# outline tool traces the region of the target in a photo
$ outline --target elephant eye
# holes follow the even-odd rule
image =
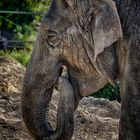
[[[55,31],[51,30],[48,30],[47,40],[50,46],[54,48],[54,47],[58,46],[61,42],[61,35]]]

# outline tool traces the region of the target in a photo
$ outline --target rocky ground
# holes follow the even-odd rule
[[[33,140],[29,135],[24,125],[21,114],[20,108],[20,104],[21,88],[23,77],[25,72],[25,68],[13,59],[9,58],[1,57],[0,60],[0,140]],[[116,101],[110,102],[109,100],[101,99],[97,99],[92,97],[88,97],[82,99],[75,113],[75,127],[74,134],[72,140],[117,140],[118,126],[120,111],[120,104]],[[51,102],[50,109],[50,114],[49,116],[52,126],[55,126],[56,114],[57,105],[59,94],[59,93],[55,91]]]

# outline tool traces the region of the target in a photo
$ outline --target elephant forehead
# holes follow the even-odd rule
[[[72,26],[67,29],[67,34],[73,35],[72,34],[76,32],[77,32],[77,28],[74,26]]]

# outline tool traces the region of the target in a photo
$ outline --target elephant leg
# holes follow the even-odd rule
[[[57,131],[56,129],[57,135],[52,135],[50,140],[71,140],[72,134],[73,136],[74,126],[74,114],[75,106],[74,91],[72,86],[69,81],[67,77],[62,77],[64,76],[60,77],[59,78],[57,84],[57,89],[60,93],[59,102],[57,113],[57,119],[60,121],[57,121]],[[56,138],[55,136],[60,136]],[[47,138],[43,139],[46,140],[47,140]]]
[[[135,64],[134,64],[129,67],[131,68],[126,70],[129,71],[124,77],[123,79],[124,79],[121,84],[122,85],[121,89],[122,95],[122,110],[120,123],[119,140],[139,140],[140,138],[140,71],[138,70],[138,66],[135,67]]]

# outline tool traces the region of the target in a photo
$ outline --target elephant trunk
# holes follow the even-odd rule
[[[57,78],[57,83],[58,89],[60,92],[60,96],[58,108],[57,113],[57,126],[55,130],[53,130],[49,122],[48,118],[49,104],[51,100],[53,89],[55,85],[49,86],[49,88],[45,88],[44,83],[42,86],[43,79],[40,80],[37,75],[35,77],[39,79],[34,79],[26,78],[30,76],[28,76],[28,72],[27,70],[23,87],[23,92],[21,100],[22,112],[23,118],[26,126],[29,131],[34,138],[36,140],[60,140],[65,139],[70,140],[72,136],[74,123],[73,118],[75,104],[74,101],[74,91],[72,86],[67,78],[61,77]]]
[[[25,124],[32,136],[37,140],[43,140],[43,138],[48,137],[53,133],[53,131],[47,119],[47,114],[49,106],[49,103],[51,99],[53,89],[51,88],[44,91],[37,91],[37,89],[29,93],[28,95],[23,93],[22,98],[22,113]]]
[[[74,116],[75,106],[74,91],[72,86],[67,78],[68,77],[59,77],[57,85],[57,87],[60,93],[58,109],[57,114],[57,126],[55,135],[52,135],[51,138],[53,140],[71,140],[72,134],[73,136],[74,124]]]

